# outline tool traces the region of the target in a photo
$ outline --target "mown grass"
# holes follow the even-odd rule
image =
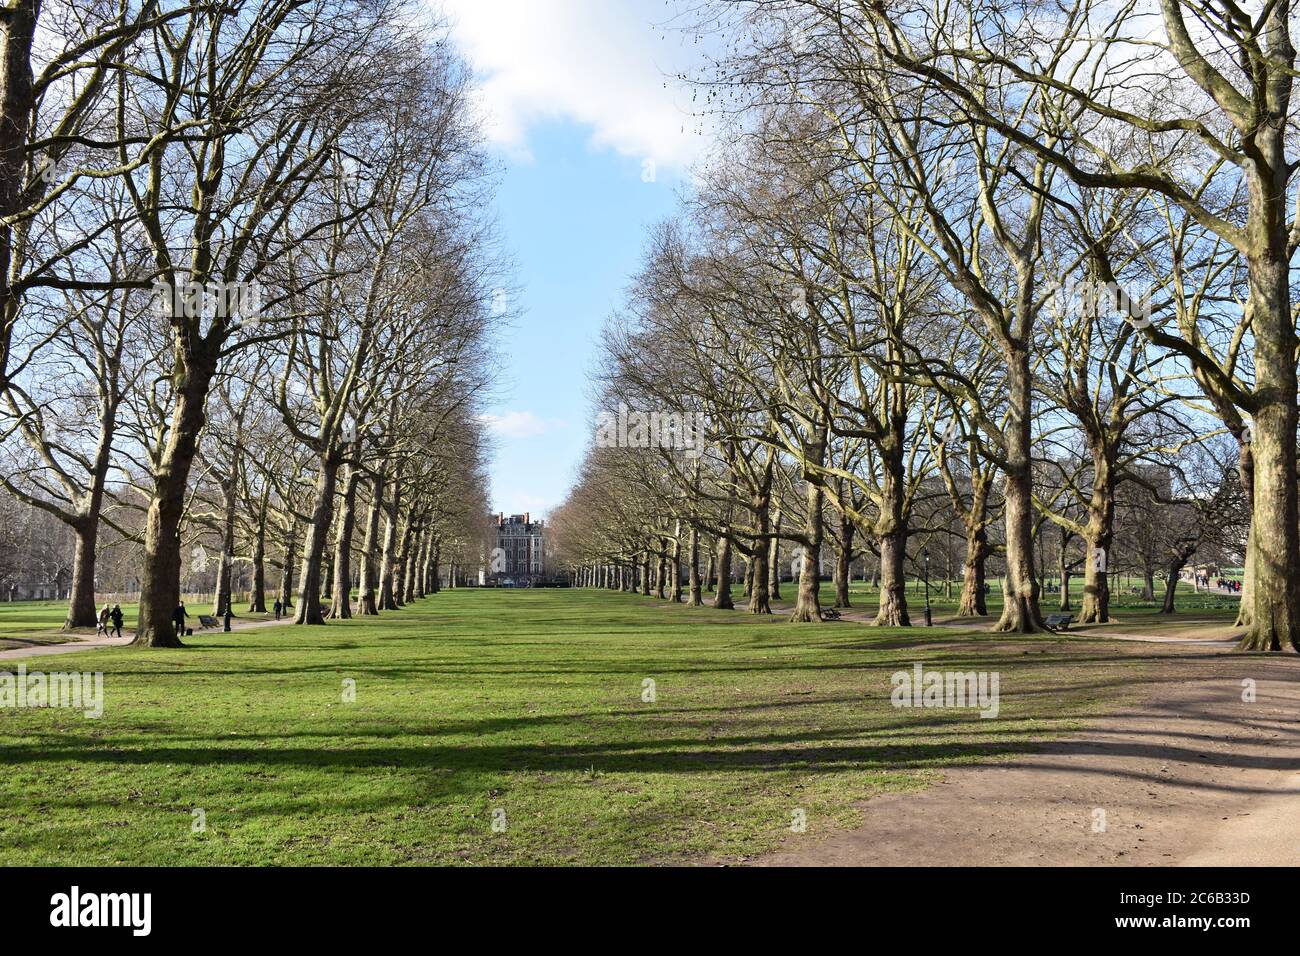
[[[958,762],[1023,752],[1035,738],[1076,727],[1081,716],[1127,693],[1145,664],[1098,642],[1040,636],[1021,639],[940,629],[880,630],[846,622],[817,626],[660,604],[652,599],[606,592],[457,590],[437,595],[378,620],[198,635],[185,650],[110,649],[28,661],[29,668],[103,671],[106,712],[96,721],[66,709],[0,709],[0,864],[624,864],[750,855],[855,823],[865,797],[924,785],[936,769]],[[889,676],[920,661],[928,668],[998,671],[1002,705],[997,719],[981,719],[974,710],[894,708]],[[806,812],[807,834],[790,834],[795,809]],[[346,680],[355,681],[355,703],[342,699]],[[655,700],[644,700],[647,679],[654,680]],[[198,809],[207,830],[193,832]]]

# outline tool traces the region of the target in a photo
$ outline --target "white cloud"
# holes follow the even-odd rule
[[[519,411],[510,410],[501,415],[485,414],[480,416],[480,420],[484,422],[492,433],[505,438],[525,438],[539,436],[553,430],[567,427],[567,423],[561,419],[544,419],[527,410]]]
[[[658,0],[441,0],[451,18],[455,40],[478,71],[488,136],[505,149],[526,156],[528,128],[539,122],[568,119],[592,127],[591,145],[679,169],[701,156],[709,141],[700,133],[701,119],[691,115],[692,91],[673,77],[692,68],[698,49],[694,38],[665,23],[673,10]]]

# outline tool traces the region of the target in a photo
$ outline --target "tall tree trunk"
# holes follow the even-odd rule
[[[400,467],[392,483],[392,498],[385,508],[385,520],[383,544],[380,561],[378,606],[380,610],[398,610],[394,586],[396,551],[399,545],[397,529],[401,503],[400,488]]]
[[[4,15],[0,19],[0,387],[7,387],[10,345],[18,314],[21,298],[12,283],[15,226],[9,225],[20,211],[27,160],[28,135],[35,101],[31,53],[40,11],[40,0],[12,0],[4,5]],[[169,608],[164,621],[171,621]],[[165,641],[151,642],[164,647]]]
[[[731,593],[731,574],[732,548],[729,534],[725,532],[718,537],[716,544],[716,566],[717,584],[713,601],[713,607],[719,609],[734,609],[734,604]]]
[[[174,350],[175,370],[173,374],[175,396],[167,442],[155,468],[154,491],[146,516],[141,591],[137,628],[133,643],[138,646],[161,647],[183,647],[173,624],[173,614],[180,601],[180,523],[185,509],[190,472],[201,432],[206,421],[206,399],[216,360],[214,350],[204,349],[202,355],[188,354],[178,343]]]
[[[1267,253],[1249,258],[1254,319],[1252,329],[1255,339],[1256,396],[1259,403],[1252,420],[1250,448],[1253,477],[1253,505],[1248,566],[1249,592],[1242,600],[1251,600],[1251,620],[1239,646],[1242,650],[1277,651],[1287,644],[1300,652],[1300,513],[1297,508],[1297,406],[1296,339],[1290,301],[1286,232],[1286,196],[1264,197],[1254,195],[1260,187],[1252,182],[1251,210],[1267,206],[1269,229],[1275,232]]]
[[[279,594],[279,599],[283,608],[287,610],[292,605],[297,557],[297,544],[298,522],[296,517],[290,516],[285,547],[284,561]]]
[[[1092,441],[1093,478],[1091,495],[1088,505],[1088,521],[1085,537],[1087,545],[1084,592],[1078,623],[1107,623],[1109,619],[1110,588],[1108,579],[1110,554],[1113,541],[1114,497],[1114,459],[1098,437]]]
[[[751,614],[767,615],[772,613],[769,598],[768,532],[770,531],[770,493],[767,486],[770,482],[770,476],[762,488],[753,498],[752,505],[757,533],[750,554],[751,578],[749,599],[746,610]]]
[[[665,592],[667,573],[667,541],[661,536],[658,540],[659,546],[657,554],[658,557],[655,586],[656,597],[661,601],[667,597]]]
[[[379,613],[377,594],[379,576],[378,553],[380,547],[379,524],[386,493],[386,478],[385,469],[381,467],[373,479],[372,495],[367,514],[362,551],[361,576],[358,597],[359,611],[362,616],[373,616]]]
[[[233,611],[233,584],[232,577],[235,542],[235,532],[237,512],[237,462],[232,461],[230,473],[222,484],[223,498],[222,547],[216,593],[213,604],[215,615],[222,616],[228,607]]]
[[[897,529],[879,535],[880,553],[880,585],[878,613],[874,622],[875,626],[900,627],[911,626],[907,606],[905,565],[907,533],[905,529]]]
[[[98,519],[82,517],[71,527],[75,537],[72,579],[68,613],[63,626],[64,631],[82,627],[94,627],[98,619],[97,599],[95,587]]]
[[[1160,613],[1165,614],[1175,614],[1175,602],[1177,588],[1181,572],[1186,563],[1182,560],[1172,560],[1169,565],[1163,604]]]
[[[994,630],[1005,632],[1033,633],[1041,630],[1042,620],[1034,571],[1032,480],[1031,400],[1028,351],[1021,347],[1008,348],[1006,389],[1011,410],[1005,429],[1007,467],[1004,496],[1005,504],[1006,590],[1002,615]]]
[[[841,512],[839,516],[839,529],[837,545],[837,556],[834,581],[835,595],[834,607],[841,609],[851,608],[850,591],[852,552],[855,528],[847,515]]]
[[[351,601],[351,547],[355,524],[357,490],[360,482],[360,470],[350,463],[346,468],[336,533],[333,568],[333,598],[329,616],[332,620],[352,618]]]
[[[410,531],[408,537],[409,541],[405,551],[402,594],[404,602],[409,604],[415,600],[415,581],[418,555],[417,545],[422,532],[417,528]]]
[[[299,590],[300,596],[294,619],[294,624],[319,625],[326,623],[322,604],[323,562],[329,532],[333,519],[335,490],[340,462],[335,454],[328,452],[320,457],[313,512],[304,543]]]
[[[682,603],[682,556],[681,533],[681,522],[679,518],[675,523],[670,565],[670,572],[672,576],[670,592],[670,602],[675,603]]]
[[[966,552],[960,601],[957,613],[959,617],[984,616],[988,614],[985,594],[986,576],[986,562],[991,550],[989,546],[987,532],[981,519],[966,526]]]
[[[1251,499],[1252,517],[1247,566],[1249,589],[1241,601],[1250,601],[1247,629],[1238,647],[1247,651],[1278,651],[1287,643],[1300,652],[1300,508],[1297,501],[1297,337],[1290,290],[1291,242],[1289,219],[1293,167],[1286,152],[1290,131],[1286,122],[1259,122],[1249,133],[1248,205],[1246,226],[1250,249],[1245,257],[1249,276],[1255,384],[1249,445],[1249,467],[1253,475]],[[1289,3],[1274,4],[1263,26],[1272,62],[1267,80],[1268,107],[1276,116],[1286,111],[1294,82],[1289,73],[1295,56],[1289,28],[1293,12]]]
[[[267,481],[261,496],[257,513],[254,519],[252,563],[252,577],[249,607],[249,613],[266,613],[266,535],[271,485]]]
[[[773,512],[773,536],[770,543],[768,555],[769,579],[769,598],[773,601],[781,600],[780,585],[780,536],[782,520],[782,510],[778,506]]]
[[[703,605],[700,569],[700,545],[698,528],[692,526],[689,535],[689,583],[688,587],[689,601],[689,607],[699,607]]]
[[[798,586],[797,602],[791,617],[792,622],[821,622],[820,593],[820,559],[823,540],[823,516],[822,512],[823,488],[818,482],[806,479],[806,510],[804,534],[806,541],[802,546],[802,558]]]

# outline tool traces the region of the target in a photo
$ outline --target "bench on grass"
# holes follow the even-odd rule
[[[1048,629],[1054,631],[1068,631],[1068,626],[1074,619],[1072,614],[1058,613],[1046,616],[1045,624]]]
[[[215,628],[219,626],[218,620],[214,617],[210,615],[201,615],[197,615],[199,623],[202,628]]]

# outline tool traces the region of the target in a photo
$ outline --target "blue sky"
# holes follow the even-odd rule
[[[590,130],[575,122],[557,121],[530,131],[530,160],[508,160],[498,202],[502,231],[517,263],[518,315],[502,338],[505,384],[500,400],[490,411],[497,448],[492,469],[492,492],[495,511],[541,513],[561,502],[588,441],[590,412],[587,378],[603,321],[619,304],[630,275],[637,269],[647,226],[672,212],[679,175],[659,172],[654,182],[643,182],[641,161],[590,145]]]
[[[691,115],[691,93],[670,77],[694,66],[699,49],[693,38],[663,24],[672,11],[662,0],[441,0],[452,23],[452,35],[476,71],[485,131],[504,168],[496,208],[504,241],[516,264],[513,326],[501,336],[503,379],[496,404],[487,410],[496,448],[491,473],[493,511],[543,513],[562,502],[588,443],[591,414],[587,374],[592,365],[600,330],[638,267],[648,226],[673,212],[685,176],[709,145],[706,125]]]

